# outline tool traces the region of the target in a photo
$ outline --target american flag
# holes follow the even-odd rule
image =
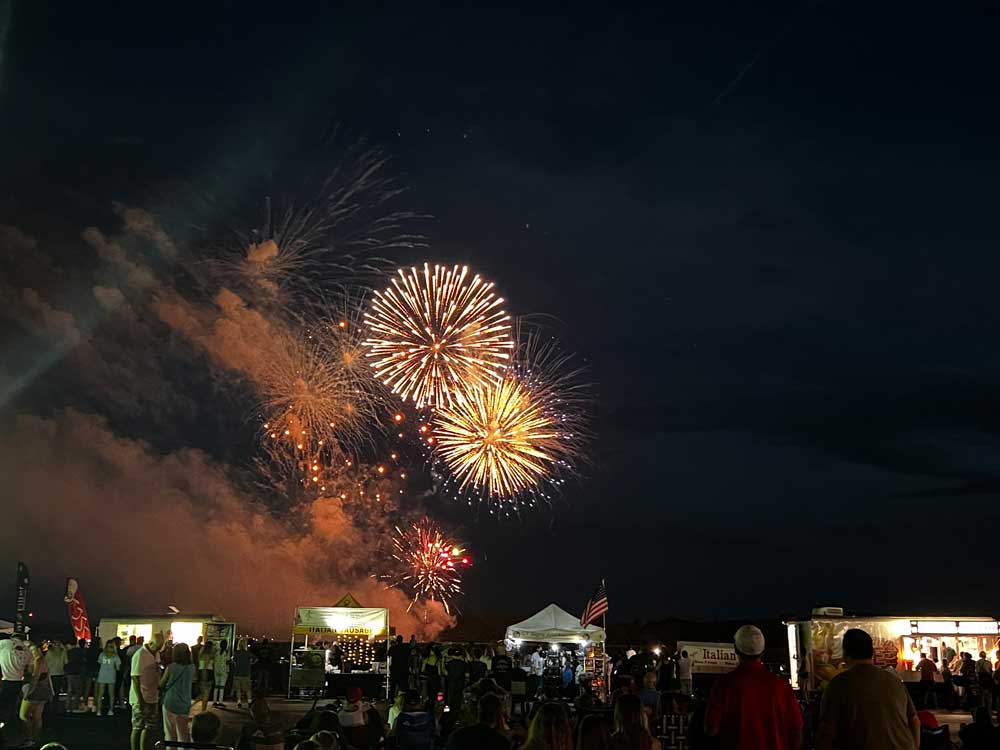
[[[607,592],[603,579],[585,607],[579,623],[584,627],[592,623],[608,611],[608,603]]]

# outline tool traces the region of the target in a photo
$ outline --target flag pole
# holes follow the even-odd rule
[[[606,614],[606,609],[602,616],[602,626],[605,632],[605,643],[607,639]],[[606,582],[604,578],[602,578],[602,587],[604,590],[606,597],[607,595]]]
[[[606,620],[606,607],[605,611],[602,615],[602,627],[604,631],[604,636],[605,640],[602,647],[604,662],[603,673],[604,671],[604,679],[602,680],[604,688],[604,700],[610,693],[610,683],[611,679],[610,668],[610,660],[608,659],[607,640],[608,638]],[[606,580],[602,577],[602,588],[607,598]]]

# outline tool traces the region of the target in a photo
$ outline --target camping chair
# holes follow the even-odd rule
[[[948,725],[943,725],[937,728],[921,727],[920,750],[943,750],[954,747],[950,739],[950,730]]]
[[[172,748],[178,748],[194,750],[234,750],[233,746],[211,743],[200,743],[162,740],[156,742],[154,746],[155,750],[168,750]]]

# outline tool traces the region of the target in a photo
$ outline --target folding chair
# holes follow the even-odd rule
[[[950,738],[950,730],[947,724],[937,728],[932,728],[922,727],[921,731],[920,750],[943,750],[954,747]]]

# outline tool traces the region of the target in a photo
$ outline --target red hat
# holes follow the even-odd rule
[[[353,703],[360,702],[363,693],[361,688],[356,686],[352,686],[347,688],[346,695],[348,702]]]

